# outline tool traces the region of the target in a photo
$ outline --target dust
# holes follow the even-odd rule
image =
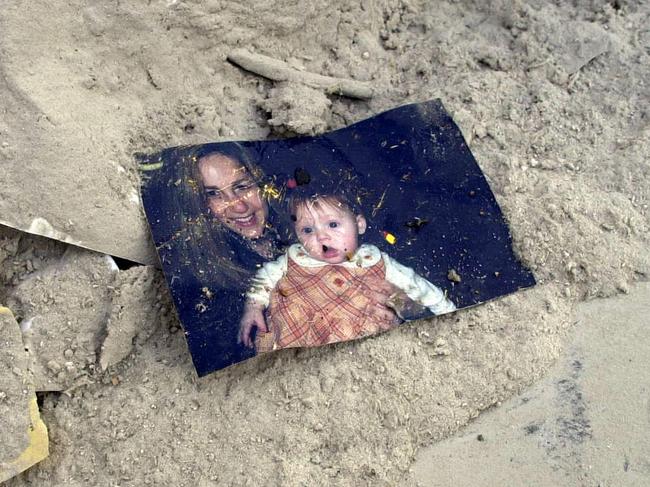
[[[328,127],[331,102],[327,96],[320,90],[294,83],[278,83],[277,87],[271,88],[268,93],[268,97],[260,102],[259,106],[269,115],[268,124],[279,134],[313,135],[324,132]]]
[[[2,348],[2,353],[0,357],[0,427],[5,437],[0,447],[0,466],[4,472],[6,465],[17,457],[29,445],[28,434],[30,423],[28,404],[34,392],[28,367],[28,361],[23,346],[20,328],[12,315],[7,308],[0,308],[0,333]]]
[[[44,259],[27,257],[16,236],[2,242],[4,295],[14,295],[22,319],[36,312],[56,317],[47,334],[56,339],[65,322],[94,311],[95,334],[82,333],[80,362],[72,362],[89,380],[64,394],[46,394],[41,411],[53,441],[51,457],[7,485],[49,484],[302,485],[390,485],[414,482],[409,470],[419,447],[440,440],[543,376],[563,348],[578,301],[626,292],[632,281],[646,279],[650,268],[648,229],[650,111],[648,107],[648,3],[583,1],[558,5],[547,1],[437,2],[386,0],[371,3],[315,2],[299,5],[285,1],[237,5],[214,1],[142,2],[124,1],[117,4],[78,0],[52,11],[35,2],[24,2],[1,12],[3,65],[17,107],[37,108],[58,126],[23,132],[18,125],[2,125],[0,135],[13,142],[4,151],[14,161],[17,141],[30,147],[34,157],[52,157],[54,147],[64,146],[85,157],[118,163],[130,176],[112,189],[116,202],[127,198],[137,179],[130,153],[174,145],[226,139],[262,138],[281,129],[293,132],[303,114],[310,120],[304,131],[335,129],[404,103],[439,97],[456,120],[491,185],[511,227],[515,250],[540,283],[534,288],[478,307],[403,327],[374,338],[312,350],[289,350],[258,358],[197,380],[182,335],[167,310],[155,319],[150,316],[159,293],[145,289],[156,280],[133,277],[146,288],[125,293],[142,299],[117,301],[114,294],[105,297],[105,281],[90,292],[86,276],[55,302],[41,302],[47,286],[36,283],[37,274],[70,258],[59,243]],[[304,89],[278,93],[278,86],[225,62],[228,51],[241,45],[316,73],[370,82],[377,95],[367,102],[322,95],[317,112],[307,110]],[[97,364],[102,336],[118,302],[124,302],[122,322],[135,343],[118,345],[105,373]],[[89,196],[94,186],[114,183],[102,173],[78,182],[84,189],[70,194],[68,204]],[[76,250],[86,272],[103,273],[103,257]],[[91,228],[96,216],[112,207],[102,200],[93,212],[82,211],[73,224]],[[89,293],[100,293],[92,310],[70,305]],[[56,178],[75,178],[57,163]],[[286,111],[275,101],[297,97]],[[19,188],[45,175],[28,175]],[[267,106],[278,125],[269,127]],[[107,239],[112,232],[105,227],[96,231]],[[576,45],[558,43],[559,38],[576,40]],[[30,286],[39,291],[29,304]],[[28,269],[30,259],[43,269]]]

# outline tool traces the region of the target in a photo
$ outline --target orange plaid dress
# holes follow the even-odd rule
[[[383,259],[369,267],[347,267],[336,265],[327,265],[319,267],[304,267],[289,258],[287,264],[287,271],[277,284],[271,293],[267,317],[268,333],[258,333],[255,342],[257,353],[266,352],[277,348],[298,347],[309,347],[353,339],[373,334],[396,325],[392,322],[382,322],[366,311],[372,306],[379,304],[364,293],[364,287],[375,288],[385,281],[386,270]]]

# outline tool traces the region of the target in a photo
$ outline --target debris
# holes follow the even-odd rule
[[[456,283],[460,283],[462,279],[455,269],[450,269],[447,275],[447,279],[451,281]]]
[[[369,99],[374,95],[372,87],[367,83],[354,80],[325,76],[292,68],[286,63],[263,55],[252,53],[244,49],[235,49],[228,54],[228,60],[249,71],[275,81],[290,81],[303,84],[314,88],[325,89],[328,94],[335,94],[362,99]]]
[[[269,91],[269,97],[259,102],[258,106],[271,115],[266,122],[278,132],[290,131],[300,135],[313,135],[324,132],[328,127],[330,120],[330,112],[331,102],[323,92],[307,86],[295,83],[281,83]]]
[[[569,76],[576,73],[593,59],[609,50],[610,44],[610,36],[602,27],[595,23],[586,21],[575,21],[566,23],[558,23],[553,35],[549,36],[549,42],[554,51],[553,55]]]
[[[212,299],[214,296],[213,292],[206,286],[204,287],[202,287],[202,294],[208,299]]]
[[[385,239],[389,244],[393,245],[395,244],[397,239],[396,238],[392,233],[385,231],[384,230],[383,235]]]
[[[297,186],[309,184],[311,180],[311,177],[308,171],[302,168],[296,168],[294,172],[294,178]]]
[[[262,190],[262,197],[268,199],[278,199],[281,197],[281,193],[276,186],[271,183],[267,183],[263,185]]]
[[[131,353],[134,344],[144,343],[167,317],[165,313],[172,308],[170,304],[163,305],[158,301],[168,294],[161,292],[162,280],[160,276],[154,268],[149,266],[138,266],[119,273],[117,277],[110,315],[106,326],[107,334],[101,346],[100,363],[102,371],[121,361]],[[211,291],[203,289],[203,294],[210,300]]]
[[[8,298],[8,304],[22,320],[20,326],[24,325],[23,340],[28,353],[36,391],[61,391],[70,387],[79,375],[92,372],[96,362],[96,353],[105,328],[108,313],[111,305],[109,289],[117,275],[105,255],[69,246],[61,258],[53,260],[39,271],[31,273],[14,288]]]
[[[372,214],[373,218],[377,213],[383,206],[385,201],[386,195],[387,192],[390,186],[387,186],[385,190],[383,192],[379,200],[376,205],[373,206]]]
[[[405,226],[417,233],[427,224],[430,222],[426,219],[422,219],[418,217],[415,217],[405,223]]]
[[[0,430],[3,434],[2,442],[0,446],[0,482],[4,482],[39,462],[48,456],[48,431],[40,417],[34,387],[28,369],[28,358],[25,352],[20,328],[9,308],[0,306],[0,335],[3,341],[0,356],[0,389],[2,393],[2,401],[0,401]],[[13,373],[14,368],[19,370],[19,376]]]
[[[434,342],[434,354],[440,356],[447,356],[451,354],[451,351],[448,344],[447,340],[442,337],[438,337]]]

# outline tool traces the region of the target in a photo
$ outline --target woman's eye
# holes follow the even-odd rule
[[[219,191],[215,190],[206,190],[205,193],[207,197],[211,199],[215,198],[219,198],[221,197],[221,193]]]
[[[250,182],[248,183],[241,183],[235,186],[235,191],[240,192],[244,192],[249,190],[253,188],[254,187],[254,183]]]
[[[338,222],[333,221],[329,223],[329,227],[332,228],[337,228],[339,226]]]
[[[302,233],[305,234],[311,234],[313,231],[314,230],[310,227],[305,227],[302,229]]]

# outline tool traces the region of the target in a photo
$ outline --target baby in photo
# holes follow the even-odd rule
[[[308,186],[293,189],[288,201],[288,207],[299,243],[291,245],[287,252],[274,261],[264,264],[255,277],[246,298],[245,310],[240,325],[240,340],[249,347],[254,346],[258,353],[286,347],[308,347],[349,340],[373,334],[396,326],[399,321],[395,313],[391,311],[389,295],[400,291],[410,299],[437,315],[454,311],[456,307],[439,288],[415,273],[413,269],[402,265],[375,246],[367,244],[359,245],[359,237],[366,231],[367,221],[343,193],[316,192]],[[257,328],[254,340],[252,336],[253,328]]]

